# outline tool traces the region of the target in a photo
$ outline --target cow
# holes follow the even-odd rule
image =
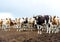
[[[26,17],[24,18],[16,18],[15,20],[16,24],[16,28],[18,28],[17,31],[20,31],[22,28],[22,30],[26,30],[26,29],[28,26],[28,18]],[[19,30],[19,28],[20,28],[20,29]]]
[[[39,29],[42,30],[44,29],[42,28],[45,28],[47,31],[47,33],[50,33],[50,28],[51,20],[51,16],[50,15],[46,15],[42,16],[43,15],[39,15],[34,17],[36,21],[38,32],[39,34]],[[40,33],[41,35],[41,30]],[[45,26],[46,27],[44,27],[44,26]]]
[[[58,18],[58,28],[59,30],[57,31],[60,31],[60,18]]]
[[[44,22],[45,23],[44,19],[45,20],[43,16],[40,15],[38,16],[33,17],[35,18],[38,31],[38,34],[41,34],[42,33],[41,30],[43,27]]]
[[[6,18],[3,22],[3,28],[6,32],[7,30],[5,29],[10,28],[10,22],[9,18]]]
[[[15,19],[17,31],[20,31],[21,27],[22,29],[23,21],[25,21],[21,18],[17,18]]]
[[[23,30],[27,30],[28,26],[28,19],[29,18],[25,17],[24,16],[22,26]]]
[[[58,17],[57,16],[53,16],[52,19],[52,31],[51,29],[52,33],[57,33],[59,24],[60,23]]]
[[[1,18],[0,21],[0,29],[2,29],[3,20]]]
[[[28,21],[29,27],[31,30],[31,31],[35,29],[35,20],[32,16],[31,18],[28,18]]]
[[[21,28],[20,25],[20,18],[15,18],[16,26],[16,28]]]
[[[11,24],[13,24],[12,27],[15,28],[16,28],[17,23],[16,23],[15,19],[14,21],[13,19]]]
[[[8,28],[8,30],[9,32],[11,27],[12,28],[14,24],[11,19],[12,18],[6,18],[3,22],[3,27],[6,32]]]
[[[51,29],[51,26],[52,22],[51,18],[53,18],[49,15],[44,15],[45,21],[46,28],[47,32],[45,32],[50,34],[51,32],[50,33]]]

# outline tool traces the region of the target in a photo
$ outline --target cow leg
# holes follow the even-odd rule
[[[42,31],[40,31],[39,34],[42,34]]]
[[[54,29],[52,29],[52,33],[54,33]]]
[[[33,25],[31,23],[31,32],[33,29]]]
[[[15,26],[15,27],[17,30],[18,32],[18,25]]]
[[[3,23],[2,28],[4,31],[6,28],[6,27]]]
[[[47,30],[47,33],[49,33],[49,29],[47,24],[46,26]]]
[[[37,25],[37,29],[39,30],[39,25]]]
[[[40,24],[39,28],[40,28],[39,34],[42,34],[42,26]]]
[[[47,24],[47,33],[51,34],[49,33],[51,33],[51,29],[50,26],[49,28]]]
[[[21,28],[21,23],[19,27]]]
[[[7,30],[8,26],[7,24],[5,25],[6,27],[5,31],[9,31]]]
[[[19,26],[20,25],[17,25],[17,31],[20,31],[18,30]]]
[[[58,27],[55,27],[55,33],[59,32],[58,31]]]
[[[55,28],[54,24],[52,28],[52,33],[54,33]]]
[[[37,25],[38,33],[39,35],[39,25]]]
[[[7,25],[4,25],[4,30],[7,31]]]
[[[57,27],[58,26],[54,25],[52,31],[52,33],[56,33],[56,29]]]
[[[9,30],[10,32],[10,27]]]
[[[59,32],[59,28],[57,28],[56,31],[57,34]]]
[[[38,29],[38,33],[39,35],[39,31]]]
[[[51,28],[50,26],[48,32],[49,30],[49,35],[51,32]]]
[[[21,31],[21,23],[19,26],[19,31]]]
[[[43,32],[44,27],[42,26],[40,26],[40,30],[42,30]]]
[[[52,26],[52,30],[51,28],[52,34],[54,31],[54,26]]]
[[[1,30],[1,26],[0,24],[0,28]]]
[[[20,30],[19,31],[20,27],[20,24],[16,25],[19,26],[17,28],[19,32]]]
[[[18,32],[18,25],[16,25],[17,30]]]
[[[6,27],[5,31],[7,31],[8,24],[7,26],[7,24],[5,25]]]
[[[41,25],[37,25],[38,33],[38,34],[42,34],[41,29]]]
[[[49,35],[51,32],[53,27],[52,26],[51,24],[49,28],[48,26]]]
[[[19,25],[17,25],[17,31],[19,31]]]
[[[6,27],[9,32],[11,27],[9,24],[8,25],[7,23]]]

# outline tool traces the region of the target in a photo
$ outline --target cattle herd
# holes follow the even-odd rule
[[[38,16],[34,16],[30,18],[26,17],[20,18],[15,18],[14,20],[10,19],[12,18],[0,19],[0,29],[5,30],[3,31],[10,31],[10,28],[17,28],[17,31],[26,30],[30,29],[33,30],[38,30],[38,34],[41,34],[43,30],[44,32],[45,30],[45,32],[50,34],[51,33],[58,33],[60,30],[60,18],[56,16],[45,15],[41,16],[43,15],[36,15]],[[7,29],[8,29],[9,30],[7,30]]]

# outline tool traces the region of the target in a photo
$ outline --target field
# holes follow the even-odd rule
[[[0,30],[0,42],[60,42],[60,32],[55,34],[50,34],[42,32],[44,33],[42,34],[38,34],[37,31],[23,31],[17,32],[19,31],[14,31],[14,29],[11,30],[13,31],[6,31]]]

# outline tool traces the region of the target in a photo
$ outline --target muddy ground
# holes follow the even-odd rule
[[[49,33],[38,34],[37,31],[23,31],[19,32],[15,31],[1,31],[0,29],[0,42],[60,42],[60,32],[55,34],[47,34]]]

